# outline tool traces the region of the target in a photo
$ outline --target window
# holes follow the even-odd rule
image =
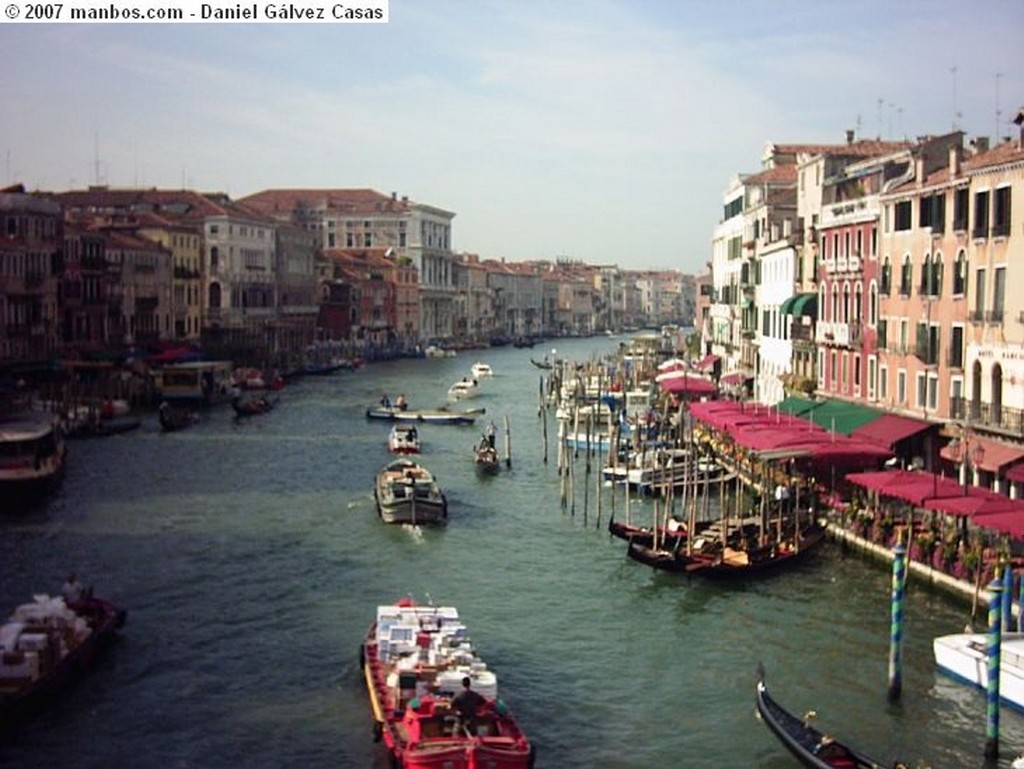
[[[956,189],[954,196],[953,230],[957,231],[966,231],[968,227],[969,199],[969,191],[967,187]]]
[[[904,255],[901,270],[900,295],[905,297],[909,297],[911,293],[912,271],[912,265],[909,255]]]
[[[817,367],[818,379],[818,387],[820,388],[824,386],[825,365],[825,351],[819,348],[818,353],[818,363]]]
[[[906,353],[908,349],[909,323],[907,319],[900,319],[900,337],[899,352],[901,355]]]
[[[931,296],[936,297],[941,297],[942,293],[943,275],[943,266],[941,254],[936,254],[932,263],[932,271],[930,283]]]
[[[997,267],[994,271],[993,299],[992,314],[990,319],[995,322],[1001,322],[1003,318],[1005,303],[1006,277],[1006,267]]]
[[[879,350],[883,350],[887,349],[887,319],[879,319],[877,323],[877,347]]]
[[[964,327],[956,325],[951,327],[951,339],[948,363],[949,367],[955,369],[962,369],[964,358]]]
[[[962,296],[966,294],[967,290],[967,286],[968,264],[966,254],[962,249],[958,255],[954,267],[954,273],[953,294],[956,296]]]
[[[974,216],[974,226],[972,232],[973,238],[983,238],[987,237],[988,220],[989,214],[989,191],[975,193]]]
[[[832,288],[832,296],[830,320],[833,322],[838,322],[839,300],[839,291],[838,284],[833,283]]]
[[[942,193],[937,193],[933,195],[922,197],[919,201],[919,226],[923,228],[930,227],[933,234],[942,233],[944,229],[945,207],[945,195]]]
[[[869,298],[869,325],[873,326],[877,326],[878,322],[878,294],[877,285],[873,280],[870,285]]]
[[[852,371],[853,375],[853,385],[858,391],[861,385],[860,356],[855,354],[853,357],[853,367]]]
[[[889,295],[891,290],[892,276],[892,267],[890,259],[887,255],[883,261],[881,274],[880,293],[885,296]]]
[[[906,371],[900,369],[897,374],[897,403],[902,404],[906,404]]]
[[[938,377],[935,375],[928,375],[928,399],[927,408],[931,410],[937,409],[938,395]]]
[[[830,381],[831,387],[834,391],[837,378],[837,352],[832,351],[831,354]]]
[[[912,226],[912,214],[911,201],[907,200],[896,203],[894,209],[894,225],[896,231],[903,231],[910,230]]]
[[[874,399],[874,396],[877,389],[877,360],[873,357],[869,357],[868,364],[868,394],[870,399]]]
[[[879,367],[879,396],[880,400],[885,401],[888,396],[888,367],[883,365]]]
[[[915,394],[917,407],[924,409],[926,406],[926,377],[923,372],[916,375],[916,390]]]
[[[984,313],[986,308],[985,297],[985,288],[986,270],[983,268],[979,268],[976,273],[975,302],[976,312],[980,314]]]
[[[920,281],[918,294],[922,296],[927,296],[931,295],[931,289],[930,285],[932,272],[931,268],[932,260],[930,254],[926,254],[921,264]]]
[[[216,246],[212,246],[210,252],[210,265],[211,271],[215,271],[219,269],[219,248]]]
[[[1007,186],[999,188],[995,191],[993,211],[993,216],[992,237],[1005,237],[1010,234],[1011,218],[1010,198],[1011,188]]]

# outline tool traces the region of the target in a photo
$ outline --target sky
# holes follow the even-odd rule
[[[841,143],[850,128],[865,138],[909,138],[961,129],[970,137],[1011,134],[1013,116],[1024,104],[1024,0],[845,0],[391,0],[388,24],[0,24],[0,185],[22,183],[30,190],[68,190],[97,184],[222,191],[236,198],[272,188],[370,188],[453,212],[452,248],[509,261],[565,258],[632,269],[705,270],[725,190],[736,174],[758,172],[766,142]]]

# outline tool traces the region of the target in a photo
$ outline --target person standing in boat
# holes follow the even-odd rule
[[[77,602],[81,600],[85,593],[85,589],[78,581],[74,573],[70,573],[67,578],[62,587],[62,595],[67,603]]]
[[[485,437],[488,444],[492,449],[495,448],[496,434],[496,427],[492,419],[489,422],[485,429]]]
[[[404,411],[407,409],[407,402],[406,398],[404,394],[400,394],[395,401],[395,405],[399,410]]]
[[[471,678],[467,676],[462,678],[463,689],[452,699],[452,707],[459,717],[461,722],[471,734],[475,732],[477,710],[486,705],[486,699],[480,694],[471,688]]]

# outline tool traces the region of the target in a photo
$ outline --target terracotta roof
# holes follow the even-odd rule
[[[794,165],[780,165],[765,170],[758,173],[747,176],[744,180],[744,185],[795,183],[797,176],[797,167]]]
[[[1003,142],[987,151],[965,159],[962,164],[963,172],[975,172],[994,167],[1011,163],[1016,163],[1024,161],[1024,149],[1017,139]]]
[[[266,215],[291,213],[300,208],[324,209],[353,214],[391,212],[404,213],[410,208],[408,198],[389,197],[371,189],[307,189],[277,189],[267,190],[242,198],[240,202]]]

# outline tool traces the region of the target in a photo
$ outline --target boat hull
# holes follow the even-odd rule
[[[430,524],[444,524],[447,520],[447,500],[432,474],[425,468],[404,456],[388,464],[377,476],[374,486],[374,496],[379,516],[384,523],[417,525]]]
[[[848,769],[880,769],[894,764],[879,762],[837,741],[814,727],[806,720],[791,713],[772,698],[762,680],[757,684],[757,710],[762,720],[801,765],[815,769],[830,769],[843,766]]]
[[[988,672],[987,635],[982,633],[965,633],[938,637],[933,640],[933,650],[937,666],[941,672],[955,679],[983,690],[987,690]],[[1000,698],[1003,703],[1020,712],[1024,712],[1024,633],[1003,633],[1000,642]]]
[[[77,647],[35,682],[16,691],[0,695],[0,735],[9,736],[11,732],[54,700],[63,689],[93,668],[106,649],[117,638],[117,631],[124,623],[126,614],[108,601],[94,598],[77,603],[72,603],[68,606],[85,618],[92,629],[92,633]]]
[[[535,752],[510,711],[497,697],[497,677],[477,657],[454,607],[419,607],[406,600],[394,606],[379,606],[377,616],[360,648],[360,661],[377,739],[383,742],[390,755],[390,766],[405,769],[532,769]],[[459,713],[455,694],[462,689],[462,677],[469,677],[481,701],[471,714]]]
[[[366,410],[366,418],[371,419],[398,422],[405,422],[462,425],[472,425],[477,417],[485,413],[485,408],[468,409],[460,412],[450,411],[442,409],[428,410],[405,410],[389,407],[375,407]]]

